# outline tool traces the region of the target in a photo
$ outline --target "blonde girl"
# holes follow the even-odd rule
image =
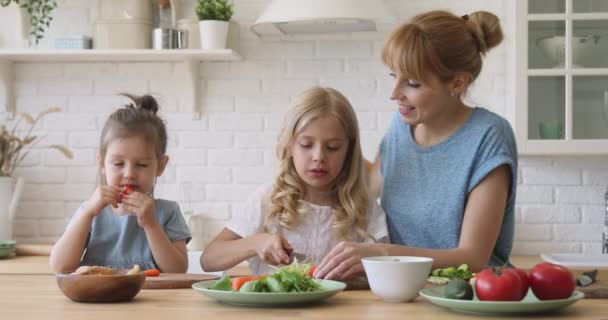
[[[318,264],[332,247],[342,241],[369,242],[386,241],[387,235],[385,216],[377,202],[369,198],[364,179],[363,163],[357,118],[348,100],[339,92],[331,88],[313,87],[296,97],[284,119],[277,146],[278,173],[272,184],[264,185],[254,192],[246,203],[242,212],[233,218],[231,223],[218,234],[205,250],[201,258],[201,267],[207,271],[225,270],[249,258],[252,273],[261,274],[273,272],[269,265],[289,264],[294,256],[304,262]]]
[[[153,192],[157,177],[161,176],[169,160],[166,154],[167,142],[167,133],[164,123],[157,115],[158,105],[154,98],[148,95],[137,97],[127,95],[133,102],[111,114],[107,120],[102,131],[97,159],[102,183],[96,189],[91,198],[82,205],[72,217],[64,233],[53,247],[50,258],[52,267],[55,272],[72,272],[80,265],[95,265],[116,268],[130,268],[136,264],[145,269],[159,269],[163,272],[185,272],[187,268],[186,244],[190,237],[190,232],[176,202],[153,198]]]

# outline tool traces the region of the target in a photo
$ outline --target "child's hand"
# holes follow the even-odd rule
[[[282,237],[283,236],[264,233],[260,233],[255,236],[256,248],[257,255],[266,263],[272,265],[289,264],[291,260],[288,253],[294,250],[293,249],[287,240]]]
[[[155,215],[155,200],[146,194],[134,191],[127,194],[123,195],[122,204],[122,208],[136,215],[138,223],[140,227],[145,229],[157,223]]]
[[[116,186],[108,185],[103,185],[97,187],[97,188],[91,197],[87,202],[87,206],[91,209],[94,217],[100,214],[102,209],[111,204],[114,208],[118,208],[118,199],[120,192],[120,188]]]

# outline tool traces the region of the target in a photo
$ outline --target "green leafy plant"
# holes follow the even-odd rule
[[[232,5],[226,0],[197,0],[197,4],[195,10],[199,20],[212,20],[229,21],[233,14],[233,9]]]
[[[36,44],[38,44],[40,39],[44,37],[44,31],[50,27],[50,23],[53,19],[51,13],[57,6],[57,0],[0,0],[0,6],[6,7],[12,3],[16,4],[27,11],[30,17],[30,34],[33,38]]]
[[[22,113],[11,130],[7,130],[5,125],[0,125],[0,176],[12,176],[15,169],[23,160],[28,154],[32,147],[36,145],[42,138],[31,133],[38,121],[48,114],[62,111],[57,106],[46,110],[40,113],[35,117],[27,113]],[[73,153],[68,147],[61,145],[49,145],[47,148],[56,149],[69,159],[73,159]],[[23,121],[29,125],[25,135],[20,137],[17,130]]]

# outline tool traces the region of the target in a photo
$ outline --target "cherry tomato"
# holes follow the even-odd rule
[[[124,196],[134,191],[134,186],[129,184],[124,186],[123,185],[123,189],[120,193],[118,199],[118,203],[122,203]]]
[[[127,185],[125,185],[124,188],[123,192],[125,195],[130,193],[134,191],[134,186],[129,184]]]
[[[536,297],[541,300],[566,299],[571,295],[575,288],[575,278],[570,270],[563,266],[547,262],[543,262],[536,265],[530,272],[530,285],[533,292]]]
[[[520,276],[512,269],[496,267],[498,268],[486,268],[476,275],[475,286],[475,291],[479,300],[486,301],[517,301],[521,300],[521,296],[522,288]]]

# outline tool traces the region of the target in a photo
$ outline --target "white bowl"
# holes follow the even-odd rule
[[[366,273],[372,292],[377,296],[388,302],[409,302],[418,296],[418,292],[423,288],[431,270],[433,259],[425,257],[401,256],[382,256],[378,257],[370,257],[362,258],[362,263]]]
[[[553,36],[551,37],[542,38],[537,40],[537,45],[545,56],[555,64],[553,68],[563,68],[565,65],[565,36]],[[591,52],[598,49],[599,46],[598,41],[598,36],[577,36],[572,37],[573,55],[573,67],[577,68],[582,66],[586,56]]]

